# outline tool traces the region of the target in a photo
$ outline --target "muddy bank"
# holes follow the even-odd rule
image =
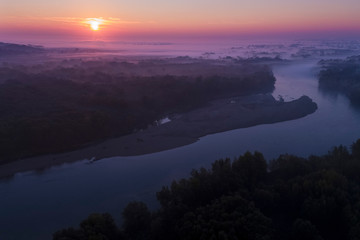
[[[75,151],[58,154],[39,156],[20,160],[0,166],[0,177],[7,177],[20,172],[42,169],[68,162],[72,162],[85,159],[92,161],[108,157],[119,156],[129,156],[140,155],[162,151],[194,143],[202,137],[211,134],[240,128],[244,128],[262,124],[268,124],[300,118],[312,113],[316,111],[317,105],[308,97],[304,96],[296,100],[289,102],[276,101],[270,94],[259,94],[245,97],[237,97],[219,100],[211,102],[205,107],[188,112],[184,114],[172,117],[170,122],[128,135],[121,137],[107,140],[99,144],[94,145]]]

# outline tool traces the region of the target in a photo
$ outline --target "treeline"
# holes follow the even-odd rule
[[[222,159],[214,162],[210,169],[193,170],[189,178],[173,182],[170,186],[164,187],[156,194],[161,207],[152,213],[143,202],[130,202],[122,213],[123,223],[119,229],[110,214],[92,214],[80,224],[80,228],[70,228],[61,230],[53,234],[53,240],[78,240],[101,239],[112,240],[129,239],[133,240],[190,239],[204,239],[281,240],[296,240],[313,239],[319,240],[360,239],[360,139],[351,146],[351,152],[344,146],[335,147],[324,156],[311,156],[305,159],[291,155],[283,155],[267,163],[262,154],[258,152],[253,153],[248,152],[232,161],[228,159]]]
[[[22,72],[19,68],[15,70],[10,67],[3,67],[0,72],[2,78],[8,77],[0,87],[0,164],[11,160],[33,155],[70,150],[98,140],[124,135],[146,127],[166,115],[189,110],[200,106],[213,99],[235,95],[241,95],[271,92],[274,87],[275,78],[269,68],[254,65],[250,71],[244,71],[239,64],[240,71],[233,77],[220,73],[216,75],[201,75],[209,65],[203,65],[204,69],[197,75],[186,75],[186,69],[184,75],[130,76],[126,77],[118,73],[95,72],[90,75],[85,69],[80,70],[75,67],[65,70],[61,67],[56,70],[44,71],[34,73],[29,70]],[[6,76],[6,72],[17,73]],[[95,66],[93,61],[90,66]]]
[[[28,45],[22,45],[18,44],[6,43],[0,42],[0,56],[14,55],[21,54],[27,54],[44,53],[45,51],[45,49],[44,48],[40,46]]]
[[[356,104],[360,104],[360,56],[352,56],[354,57],[349,57],[345,60],[323,60],[319,63],[323,66],[323,70],[320,71],[319,78],[319,89],[324,90],[338,92],[343,93],[348,96],[352,103]]]

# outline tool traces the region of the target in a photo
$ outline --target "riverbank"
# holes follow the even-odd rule
[[[19,160],[11,163],[5,164],[0,167],[0,178],[9,177],[17,173],[34,170],[40,170],[65,163],[86,159],[93,161],[108,157],[119,156],[131,156],[147,154],[166,150],[194,143],[202,137],[211,134],[240,128],[244,128],[262,124],[268,124],[300,118],[312,113],[316,111],[317,105],[309,98],[305,96],[293,101],[289,102],[276,101],[270,94],[258,94],[244,97],[237,97],[218,100],[211,102],[205,107],[191,111],[181,115],[172,117],[170,122],[128,135],[117,138],[107,140],[101,143],[83,148],[78,150],[64,153],[40,156]]]
[[[254,64],[234,59],[230,60],[223,59],[211,60],[184,57],[164,59],[156,58],[145,60],[140,59],[136,62],[106,59],[102,60],[65,59],[54,62],[45,62],[36,67],[31,65],[13,65],[0,67],[0,165],[19,159],[53,153],[71,151],[102,140],[127,135],[139,129],[144,129],[166,115],[186,112],[200,107],[214,100],[234,96],[273,92],[276,80],[270,67],[259,63]]]

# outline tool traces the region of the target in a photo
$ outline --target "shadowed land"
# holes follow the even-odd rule
[[[304,96],[299,99],[289,102],[283,102],[277,101],[270,95],[259,94],[245,97],[236,97],[213,101],[206,106],[171,118],[171,121],[158,126],[153,126],[141,131],[124,136],[107,140],[99,144],[92,145],[75,151],[58,154],[40,156],[16,161],[1,166],[0,171],[0,177],[10,176],[18,172],[20,172],[46,168],[66,162],[71,162],[83,159],[99,160],[106,157],[140,155],[171,149],[196,142],[199,138],[209,134],[226,131],[234,129],[254,126],[260,124],[268,124],[300,118],[312,113],[317,109],[316,104],[309,98]]]
[[[1,167],[0,176],[8,176],[17,172],[43,168],[67,162],[85,159],[99,159],[104,157],[138,155],[156,152],[190,144],[209,134],[241,128],[295,119],[313,113],[317,107],[307,96],[291,102],[276,101],[270,94],[274,89],[275,78],[270,67],[261,62],[237,58],[208,59],[184,57],[168,58],[130,58],[126,59],[108,58],[98,58],[46,59],[42,62],[10,63],[4,62],[0,68],[0,161]],[[47,53],[48,49],[31,46],[6,44],[0,49],[11,56],[17,56],[24,48],[28,58]],[[154,123],[165,117],[169,117],[171,122],[155,127]]]

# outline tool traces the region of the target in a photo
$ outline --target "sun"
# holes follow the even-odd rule
[[[105,19],[101,18],[86,18],[80,23],[85,27],[89,27],[90,29],[91,30],[95,32],[100,30],[104,30],[102,29],[107,26],[109,21]]]
[[[95,20],[93,20],[89,22],[90,26],[93,31],[95,31],[99,30],[99,28],[100,22]]]

